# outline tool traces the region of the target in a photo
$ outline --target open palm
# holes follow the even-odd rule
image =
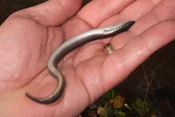
[[[110,0],[95,0],[90,3],[77,12],[81,5],[81,0],[51,0],[40,5],[17,12],[11,15],[0,27],[0,72],[0,104],[4,106],[0,106],[0,116],[15,116],[19,117],[26,116],[43,116],[47,117],[61,116],[65,117],[78,115],[82,111],[89,105],[110,89],[122,81],[140,64],[155,51],[170,42],[175,38],[175,13],[174,15],[175,7],[174,0],[169,0],[165,1],[161,0]],[[62,99],[56,103],[48,105],[39,104],[29,99],[24,95],[26,91],[37,97],[43,97],[48,95],[56,88],[57,84],[55,80],[49,73],[47,69],[47,61],[53,51],[65,41],[82,32],[92,29],[130,20],[135,20],[136,22],[132,28],[128,31],[120,34],[108,39],[93,41],[71,52],[59,63],[58,68],[64,76],[66,84]],[[109,41],[116,51],[109,55],[105,50],[104,47]]]

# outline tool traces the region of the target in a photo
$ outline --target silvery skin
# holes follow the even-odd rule
[[[91,30],[80,34],[70,39],[62,44],[61,46],[56,49],[50,57],[48,63],[48,69],[51,75],[58,81],[58,85],[54,92],[50,95],[46,97],[40,98],[35,97],[27,93],[26,94],[27,97],[36,102],[43,104],[48,104],[53,103],[60,99],[61,96],[64,90],[65,84],[63,75],[57,70],[57,66],[60,60],[68,53],[78,47],[88,42],[95,40],[104,38],[113,36],[117,34],[128,30],[135,22],[136,21],[127,21],[129,22],[124,22],[117,24],[101,28]]]

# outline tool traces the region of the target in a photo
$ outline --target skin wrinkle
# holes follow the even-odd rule
[[[104,80],[101,81],[103,82],[102,85],[103,83],[102,88],[103,86],[102,92],[105,92],[105,89],[107,93],[108,89],[107,91],[105,85]],[[104,79],[103,73],[103,69],[101,69],[99,70],[100,76],[101,77],[99,78]],[[100,68],[101,68],[105,67],[103,65],[107,57],[107,53],[106,55],[103,56],[105,56],[104,59],[104,60],[101,64]],[[91,102],[93,102],[92,100]],[[101,94],[101,96],[102,96],[102,95]]]
[[[29,68],[26,69],[27,73],[29,73]],[[31,57],[33,57],[33,53],[32,55],[31,53],[32,56],[29,57],[32,59]],[[31,41],[29,39],[30,44],[29,42],[30,46],[31,44],[30,45]],[[34,49],[33,47],[31,50]],[[32,52],[33,52],[33,51],[32,50]],[[31,62],[31,64],[32,64],[32,63]]]
[[[42,67],[44,68],[40,70],[42,71],[38,72],[39,73],[35,75],[35,77],[39,76],[41,74],[44,78],[48,75],[49,75],[49,71],[45,76],[43,76],[43,72],[48,69],[45,68],[47,68],[45,64],[44,66],[46,67]],[[38,63],[40,63],[39,61]],[[32,81],[33,81],[33,80],[32,79]]]
[[[75,70],[75,74],[81,83],[84,87],[84,88],[88,95],[89,103],[90,105],[90,100],[91,100],[89,91],[87,87],[86,86],[83,81],[85,79],[82,79],[80,73],[77,73],[80,71],[78,70],[80,65],[84,63],[78,63],[80,64],[76,65]],[[87,60],[86,59],[86,61],[87,61]]]
[[[90,94],[87,87],[86,86],[82,80],[77,73],[78,69],[77,71],[77,67],[75,67],[75,75],[76,77],[81,83],[84,87],[85,91],[87,92],[89,103],[88,105],[90,105],[90,101],[91,103],[90,99],[91,100],[90,98]]]
[[[60,29],[59,29],[62,33],[62,41],[60,45],[64,42],[66,41],[66,33],[64,29],[63,25],[59,26]],[[61,59],[57,66],[57,69],[60,70],[62,69],[62,65],[65,57],[63,57],[62,60]],[[50,54],[51,56],[51,53]],[[48,57],[48,59],[49,59],[49,58]]]
[[[28,41],[30,42],[29,45],[31,42],[32,47],[31,45],[31,56],[29,58],[30,63],[28,67],[27,65],[27,68],[26,73],[29,74],[30,69],[29,71],[30,67],[33,68],[33,64],[34,66],[35,64],[34,65],[32,60],[36,60],[32,58],[35,58],[33,57],[35,53],[35,49],[33,44],[34,42],[34,40],[32,39]]]
[[[8,17],[7,20],[11,18],[16,18],[22,19],[22,18],[36,22],[36,24],[39,24],[45,26],[39,22],[40,21],[36,19],[38,19],[38,16],[32,15],[31,15],[27,9],[24,9],[23,12],[19,11],[15,12]],[[14,20],[15,20],[16,19],[14,19]]]
[[[39,44],[41,42],[39,41],[43,42],[43,40],[41,41],[41,39],[35,39],[37,40],[31,39],[28,41],[29,46],[30,44],[31,46],[31,51],[32,49],[30,56],[31,54],[30,58],[30,62],[31,61],[29,65],[28,68],[29,69],[33,68],[33,65],[35,65],[35,62],[38,63],[36,64],[40,64],[40,57],[46,56],[45,55],[45,50],[44,52],[41,50],[43,50],[43,44]],[[36,50],[42,51],[42,53],[41,51],[40,55],[36,55]],[[36,45],[34,46],[33,42],[34,43],[39,43]],[[46,68],[46,64],[45,66],[44,64],[45,68],[44,66],[43,69]],[[33,37],[33,35],[29,35],[31,36],[32,39]],[[41,66],[43,66],[42,63]],[[32,61],[34,61],[34,63],[33,62]],[[30,70],[26,70],[28,71]],[[39,59],[36,59],[37,58]],[[35,61],[34,60],[37,60]]]
[[[110,57],[114,55],[113,54],[115,51],[113,53],[107,56],[102,64],[102,67],[101,72],[103,77],[101,78],[105,80],[103,82],[103,83],[108,85],[104,86],[105,91],[107,89],[109,88],[105,88],[111,85],[111,83],[109,83],[110,81],[111,80],[106,77],[109,77],[110,78],[112,74],[112,71],[115,69],[111,69],[109,73],[107,74],[109,75],[103,75],[106,74],[106,70],[110,69],[112,67],[108,67],[110,66],[110,63],[114,62],[110,60],[112,58]],[[106,80],[105,79],[109,79],[107,80],[109,82],[106,82]],[[108,62],[109,61],[111,62]],[[108,63],[109,63],[109,64],[108,65]],[[106,66],[106,64],[107,64],[107,65]],[[113,87],[113,86],[112,85],[112,87]]]
[[[68,8],[70,7],[67,7],[65,4],[67,2],[63,3],[64,1],[60,0],[60,3],[62,7],[63,8],[64,14],[66,14],[66,17],[69,18],[70,16],[68,15],[70,11]],[[64,4],[64,5],[63,5]]]
[[[144,48],[146,48],[147,51],[155,51],[153,50],[152,50],[149,42],[148,39],[147,39],[142,35],[141,35],[138,37],[142,39],[139,39],[145,42],[143,42],[144,44]],[[140,53],[140,54],[144,54],[142,53],[144,52]],[[144,49],[144,50],[145,50],[146,49]]]
[[[47,51],[44,51],[47,53],[45,54],[47,57],[47,62],[51,54],[54,50],[50,48],[53,48],[53,44],[55,44],[54,48],[55,46],[55,50],[57,48],[59,48],[57,47],[63,43],[63,40],[59,38],[59,41],[57,38],[57,34],[62,35],[63,35],[63,32],[61,28],[62,27],[56,27],[56,30],[58,28],[58,30],[55,31],[55,27],[47,27],[47,36],[46,40],[47,40],[44,45],[46,45],[45,48]],[[52,42],[54,43],[51,43]]]
[[[101,57],[103,58],[103,61],[102,61],[100,65],[99,63],[100,67],[98,68],[102,68],[103,66],[103,64],[107,56],[108,55],[100,55],[105,57]],[[105,84],[104,81],[105,80],[100,80],[103,82],[102,85],[101,92],[105,92],[105,85],[103,84]],[[103,79],[102,72],[99,72],[103,69],[99,70],[98,69],[100,76],[99,74],[100,79]],[[91,103],[93,103],[93,100],[91,100]],[[99,94],[102,96],[103,93]]]
[[[76,67],[77,67],[78,64],[77,64],[75,60],[76,60],[76,57],[78,53],[78,50],[82,48],[83,47],[80,47],[74,50],[75,54],[75,55],[70,56],[74,58],[72,58],[73,60],[72,59],[73,62],[73,66]],[[78,63],[81,64],[81,63],[82,62]]]
[[[106,84],[109,84],[105,87],[111,87],[111,89],[114,85],[115,84],[113,80],[111,80],[115,78],[118,79],[116,78],[121,77],[123,71],[129,70],[128,69],[128,64],[124,62],[122,62],[126,60],[125,56],[121,56],[124,54],[121,52],[117,51],[112,55],[111,54],[111,58],[114,58],[116,56],[116,60],[114,59],[111,60],[111,64],[108,65],[112,66],[116,66],[112,68],[114,69],[110,71],[112,72],[108,74],[111,74],[111,78],[109,80],[108,78],[108,83]],[[115,82],[119,82],[116,84],[119,84],[120,83],[122,79],[119,79]],[[114,55],[114,54],[118,53],[116,52],[120,52],[117,54],[120,56]],[[119,74],[116,74],[116,72],[117,70]],[[113,63],[119,63],[117,65]],[[121,71],[118,71],[119,70]]]
[[[31,94],[33,90],[31,89],[38,89],[36,90],[40,89],[36,86],[39,84],[44,81],[46,80],[44,79],[47,79],[50,74],[49,73],[47,69],[43,69],[41,72],[36,75],[34,80],[32,80],[25,86],[26,88],[27,90],[28,88],[27,92],[28,90],[30,94],[31,91]],[[41,77],[43,78],[40,78]],[[26,98],[27,98],[27,97],[26,96]]]
[[[80,81],[80,79],[76,78],[76,80],[75,78],[76,82],[72,81],[74,82],[70,81],[73,79],[68,80],[67,78],[66,82],[68,82],[70,84],[69,82],[73,83],[73,85],[77,85],[81,84],[82,87],[82,88],[78,88],[78,89],[76,88],[74,92],[79,92],[79,89],[81,89],[81,91],[83,87],[83,90],[84,92],[81,96],[84,94],[86,94],[85,97],[87,98],[88,97],[87,93],[85,93],[85,88],[84,88],[82,83]],[[75,75],[77,74],[73,71],[69,70],[72,69],[74,69],[74,67],[71,67],[71,68],[68,66],[66,67],[69,69],[64,68],[66,69],[62,70],[64,72],[62,73],[71,78],[72,75],[72,73],[74,78],[74,74]],[[68,108],[72,110],[72,109],[69,105],[71,100],[66,101],[62,102],[64,103],[64,107],[66,107],[61,109],[65,110],[66,109],[67,111]],[[70,88],[72,87],[68,87],[71,85],[67,86],[66,88],[67,90],[66,90],[65,91],[64,93],[66,94],[67,92],[68,89],[69,91]],[[69,94],[67,95],[65,95],[64,99],[65,98],[68,98],[66,97],[71,94]],[[74,100],[75,100],[74,96],[73,95],[71,99]],[[81,101],[84,101],[82,100],[77,101],[79,102],[85,103]],[[80,107],[82,107],[82,104],[80,103],[79,106]],[[76,105],[78,103],[76,102],[75,102]],[[86,107],[84,106],[83,106],[84,108]],[[88,105],[87,103],[86,106]],[[83,111],[82,108],[81,110]],[[71,73],[69,72],[71,71]]]
[[[95,69],[95,71],[96,73],[95,74],[100,74],[100,76],[97,76],[97,77],[100,77],[101,76],[100,70],[99,70],[101,68],[100,66],[103,66],[99,63],[96,65],[99,69]],[[104,85],[100,88],[99,92],[101,92],[99,93],[101,97],[103,91],[104,92]],[[93,103],[94,98],[91,97],[91,96],[89,96],[89,99],[91,99],[89,100],[91,105]],[[100,59],[100,61],[102,61],[103,62],[104,61],[104,58],[100,56],[103,56],[103,55],[99,55],[98,58],[100,57],[100,58],[103,58],[103,60]],[[100,79],[94,82],[102,82],[102,80],[101,80],[102,77],[98,79]],[[93,57],[89,59],[90,60],[90,59],[95,59],[95,57]],[[95,97],[95,100],[97,99],[97,97]],[[89,94],[91,93],[88,91]],[[97,83],[94,83],[97,84]],[[99,65],[101,65],[99,66]],[[99,72],[97,73],[97,72]],[[97,57],[97,56],[96,56]],[[91,82],[92,82],[92,81]],[[101,85],[102,85],[102,84]],[[85,85],[86,86],[86,85]]]
[[[59,32],[60,31],[62,35],[62,39],[61,44],[66,41],[66,33],[62,25],[61,25],[56,28],[59,28]]]
[[[95,69],[95,74],[100,74],[100,75],[95,76],[100,78],[97,78],[99,80],[96,80],[95,84],[98,84],[99,81],[101,86],[99,91],[97,92],[100,92],[98,96],[100,96],[98,97],[102,96],[102,92],[104,92],[104,87],[103,83],[100,82],[103,82],[102,77],[100,77],[101,75],[99,68],[100,69],[101,68],[103,61],[104,63],[105,57],[103,57],[107,55],[98,55],[98,56],[91,58],[88,60],[92,59],[91,60],[99,59],[100,62],[96,64],[98,65],[96,65],[95,66],[97,66],[97,69]],[[96,97],[92,98],[90,95],[90,104],[92,104],[94,99],[95,100],[98,98]],[[90,93],[89,90],[88,92]],[[92,93],[94,93],[93,91]],[[94,66],[94,63],[93,65]],[[88,86],[88,83],[87,84]]]
[[[44,52],[44,55],[47,56],[51,55],[50,54],[48,55],[48,54],[50,50],[50,48],[48,48],[49,34],[49,28],[46,28],[46,33],[47,31],[46,35],[47,33],[45,40],[44,42],[43,40],[44,50],[43,48]],[[48,60],[50,58],[47,58],[47,62]]]
[[[157,21],[156,23],[162,21],[164,19],[161,19],[157,13],[156,14],[155,10],[153,10],[152,13],[154,17]]]
[[[34,20],[41,24],[45,26],[51,26],[51,25],[48,19],[42,16],[43,15],[39,15],[28,13],[31,14],[33,16]],[[46,2],[50,3],[46,8],[46,4],[45,7],[45,8],[43,12],[47,12],[47,14],[51,14],[52,16],[52,11],[50,11],[50,7],[53,5],[57,5],[59,6],[58,9],[60,6],[60,4],[56,4],[58,3],[54,4],[52,0],[52,2],[50,1],[48,1]],[[42,12],[39,14],[44,14]],[[43,4],[45,4],[44,2]],[[48,7],[49,5],[49,9]],[[44,22],[43,20],[44,18]],[[63,7],[62,6],[62,8],[63,8]],[[30,11],[29,10],[29,12],[30,12]],[[31,10],[31,12],[32,12],[32,11]]]
[[[100,40],[94,40],[94,41],[87,43],[79,48],[77,50],[75,55],[73,59],[74,65],[75,66],[82,62],[91,58],[95,56],[97,56],[97,51],[101,51],[99,50],[103,51],[103,47],[105,46],[101,46],[102,42],[97,42]],[[88,53],[90,54],[87,54]]]
[[[73,63],[75,64],[72,64],[76,67],[79,63],[80,65],[82,60],[83,63],[84,61],[90,59],[95,56],[97,56],[100,54],[95,51],[100,51],[101,52],[102,51],[106,51],[101,47],[103,47],[106,45],[102,43],[104,42],[101,42],[101,40],[95,40],[93,41],[92,41],[88,43],[84,44],[86,45],[81,46],[77,49],[75,50],[77,50],[75,56],[73,58]],[[80,60],[82,55],[83,57],[84,55],[84,51],[86,53],[90,52],[92,54],[92,50],[89,50],[93,48],[91,47],[89,46],[95,46],[95,45],[100,47],[96,48],[94,49],[96,50],[93,49],[94,53],[93,51],[93,55],[91,55],[89,57],[89,55],[81,60]],[[103,46],[100,45],[103,44]]]
[[[69,7],[64,3],[68,3],[69,2],[60,1],[62,7],[64,12],[66,15],[66,19],[70,18],[72,15],[73,14],[70,14],[71,9],[69,9]],[[81,3],[82,5],[82,0]],[[77,9],[76,11],[78,11]],[[74,12],[74,14],[75,14],[75,13]],[[71,15],[68,15],[69,14]]]
[[[80,20],[86,24],[86,25],[92,29],[93,29],[93,26],[85,20],[82,18],[78,16],[80,15],[75,15],[74,17]],[[98,27],[98,26],[97,25],[97,27]]]
[[[175,20],[164,20],[166,21],[162,21],[157,24],[155,24],[153,28],[155,28],[153,29],[157,31],[153,34],[152,35],[152,39],[156,39],[157,41],[157,38],[153,38],[160,34],[159,32],[162,32],[167,34],[167,36],[169,32],[170,34],[171,30],[174,30],[174,27],[171,27],[174,23]],[[154,51],[156,51],[158,47],[157,47],[152,44],[150,44]],[[161,38],[165,37],[164,38],[166,39],[161,41],[163,42],[164,40],[165,44],[166,42],[167,44],[166,35],[161,35],[162,37]],[[148,33],[149,31],[145,33],[145,36],[149,38],[149,34]],[[164,28],[158,28],[162,26]]]
[[[154,6],[158,5],[161,1],[162,0],[151,0],[151,1]]]

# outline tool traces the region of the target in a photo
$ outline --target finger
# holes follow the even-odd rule
[[[137,1],[136,1],[126,8],[120,13],[120,17],[124,18],[125,20],[130,19],[134,20],[135,21],[136,21],[144,15],[152,10],[155,6],[159,4],[162,0],[155,0],[157,1],[149,0],[139,0]]]
[[[174,15],[175,7],[174,0],[165,0],[167,1],[163,1],[156,7],[150,12],[140,19],[135,25],[132,29],[132,30],[135,34],[139,34],[143,32],[144,30],[157,23],[161,21],[163,21],[169,19],[175,19],[175,13]]]
[[[163,1],[157,6],[152,10],[146,14],[141,18],[133,25],[129,31],[116,36],[112,39],[110,43],[111,43],[115,50],[120,48],[124,46],[130,39],[136,35],[138,35],[140,34],[145,30],[151,26],[161,21],[171,19],[175,19],[175,13],[174,15],[175,7],[174,0],[169,0],[167,1]]]
[[[41,4],[24,10],[22,10],[14,14],[16,16],[28,17],[35,20],[36,21],[43,25],[48,26],[56,26],[61,24],[74,15],[80,7],[81,5],[82,0],[52,0],[45,2]]]
[[[170,21],[165,21],[155,25],[150,28],[132,40],[121,49],[113,52],[111,55],[107,57],[103,65],[103,69],[104,68],[102,72],[104,77],[104,85],[107,91],[110,87],[111,88],[122,81],[137,67],[145,60],[154,52],[160,48],[171,42],[173,39],[174,41],[175,35],[174,31],[175,29],[175,20],[168,20]]]
[[[95,28],[96,27],[100,25],[98,24],[100,24],[105,20],[110,17],[118,13],[123,9],[136,0],[116,0],[118,1],[114,0],[95,0],[91,2],[90,3],[80,10],[80,11],[77,15],[77,17],[81,19],[90,25]]]
[[[144,15],[152,10],[158,3],[162,1],[163,0],[158,0],[155,2],[151,1],[153,0],[148,0],[144,1],[142,0],[138,0],[134,2],[121,11],[120,13],[108,19],[104,22],[103,21],[103,25],[109,25],[113,24],[117,21],[118,22],[131,20],[136,21]]]

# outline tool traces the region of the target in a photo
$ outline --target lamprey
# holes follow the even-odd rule
[[[48,62],[48,69],[51,75],[58,81],[58,85],[55,91],[50,95],[46,97],[40,98],[35,97],[26,93],[26,96],[33,100],[34,101],[43,104],[48,104],[52,103],[56,101],[61,97],[64,90],[65,84],[64,78],[60,71],[58,71],[57,66],[60,60],[68,53],[78,47],[88,42],[99,39],[108,37],[113,36],[117,34],[128,30],[135,22],[133,21],[127,21],[129,22],[124,22],[117,24],[101,28],[91,30],[80,34],[72,38],[65,42],[59,47],[53,53],[50,58]]]

